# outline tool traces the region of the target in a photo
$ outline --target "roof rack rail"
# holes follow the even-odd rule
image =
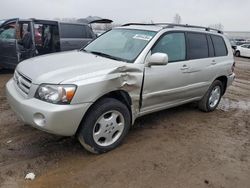
[[[145,25],[152,26],[163,26],[163,28],[167,28],[180,27],[195,28],[200,29],[205,29],[205,31],[215,31],[221,34],[223,34],[223,31],[220,30],[207,27],[199,26],[185,24],[181,24],[167,23],[147,23],[149,24],[145,23],[128,23],[121,26],[137,25],[143,25],[147,26]]]
[[[120,26],[124,26],[137,25],[158,25],[154,23],[127,23]]]

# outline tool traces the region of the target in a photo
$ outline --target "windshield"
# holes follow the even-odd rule
[[[102,35],[98,38],[85,47],[84,50],[85,51],[92,53],[110,58],[124,61],[129,62],[133,62],[153,37],[156,33],[157,32],[151,31],[140,30],[124,29],[114,29]]]

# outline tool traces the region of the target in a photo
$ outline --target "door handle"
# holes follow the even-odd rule
[[[211,65],[216,65],[218,63],[214,60],[212,60]]]
[[[190,68],[188,66],[184,64],[181,68],[181,70],[186,70]]]

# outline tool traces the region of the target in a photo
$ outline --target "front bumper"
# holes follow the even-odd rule
[[[26,99],[15,89],[15,83],[12,78],[6,85],[6,89],[7,99],[10,105],[13,110],[17,115],[24,123],[32,126],[41,130],[54,134],[65,136],[71,136],[75,134],[79,126],[82,119],[88,108],[92,104],[88,103],[69,105],[58,105],[45,102],[35,98]]]

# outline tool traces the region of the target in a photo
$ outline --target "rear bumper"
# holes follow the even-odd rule
[[[20,95],[16,89],[12,78],[6,85],[6,92],[8,101],[10,105],[13,110],[17,115],[24,123],[32,126],[41,130],[54,134],[65,136],[71,136],[75,134],[78,128],[85,113],[90,105],[90,103],[79,104],[73,105],[60,105],[52,104],[33,98],[27,99]]]
[[[232,73],[232,74],[228,76],[227,85],[228,88],[231,84],[232,85],[233,80],[234,82],[235,77],[235,73]]]

